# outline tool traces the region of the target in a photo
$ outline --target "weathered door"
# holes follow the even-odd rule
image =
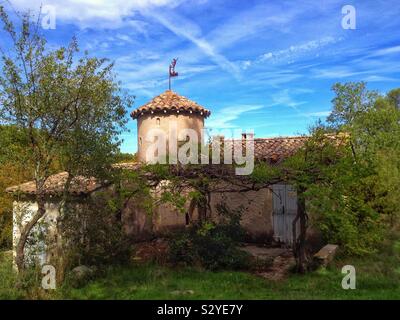
[[[293,241],[293,232],[292,225],[293,221],[296,216],[297,212],[297,195],[295,190],[292,186],[283,184],[277,184],[272,186],[273,194],[273,218],[274,240],[285,243],[291,245]],[[297,233],[298,235],[299,226],[297,223]]]

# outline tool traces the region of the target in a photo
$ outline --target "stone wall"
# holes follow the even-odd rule
[[[156,129],[160,129],[167,134],[172,131],[170,126],[176,124],[177,133],[181,132],[184,129],[191,129],[195,131],[200,139],[202,130],[204,126],[204,117],[198,114],[178,113],[175,111],[169,111],[166,113],[162,113],[158,112],[153,114],[147,114],[143,115],[138,118],[138,150],[137,155],[139,161],[144,162],[151,160],[146,158],[146,149],[153,143],[146,140],[146,137],[150,130]],[[179,141],[184,141],[185,137],[181,138],[177,137]],[[168,141],[168,136],[166,138]]]
[[[271,241],[273,233],[272,212],[272,194],[269,188],[257,191],[243,192],[215,193],[211,195],[211,218],[218,223],[219,217],[217,211],[217,205],[224,202],[228,208],[233,209],[243,208],[241,223],[246,232],[249,241],[263,242],[267,242]],[[129,201],[122,214],[122,219],[125,231],[133,240],[137,241],[148,240],[158,236],[163,236],[170,235],[175,231],[186,227],[187,222],[185,213],[188,212],[189,203],[187,203],[185,212],[180,212],[169,204],[162,204],[155,208],[153,214],[148,214],[145,209],[141,208],[140,204],[132,200]],[[19,238],[21,228],[32,216],[37,210],[37,204],[32,200],[14,201],[14,211],[13,244],[15,246]],[[56,230],[56,225],[57,219],[60,215],[60,202],[56,199],[49,200],[46,204],[46,214],[34,231],[36,232],[42,228],[47,237],[52,238],[55,245],[57,239]],[[44,241],[34,248],[28,249],[28,253],[35,251],[33,258],[39,259],[41,263],[48,262],[51,257],[51,250],[44,249]],[[199,216],[196,209],[192,216],[192,220],[197,220]],[[82,199],[73,204],[80,208]],[[107,189],[110,195],[113,193],[112,188]],[[39,249],[43,246],[43,250]],[[96,195],[96,192],[91,195]]]
[[[45,238],[55,240],[51,243],[56,243],[57,238],[56,229],[56,221],[60,214],[60,209],[59,202],[55,201],[49,201],[45,203],[46,215],[40,219],[38,223],[33,229],[31,233],[35,235],[35,239],[31,238],[30,245],[26,246],[25,256],[28,263],[33,260],[37,260],[42,264],[48,262],[51,258],[51,251],[46,246]],[[24,200],[22,201],[14,201],[13,208],[13,256],[15,260],[15,248],[19,240],[21,231],[24,226],[38,210],[38,204],[32,200]]]
[[[268,189],[263,189],[258,191],[242,192],[216,193],[211,195],[211,206],[213,215],[217,214],[217,205],[222,202],[232,209],[236,209],[243,208],[241,224],[246,232],[249,241],[264,242],[268,242],[272,240],[273,233],[272,212],[273,214],[272,201],[272,192]]]
[[[229,209],[238,209],[242,208],[242,219],[241,223],[247,234],[248,240],[254,241],[267,242],[271,241],[273,233],[272,212],[272,193],[268,188],[263,190],[240,193],[242,192],[215,193],[211,195],[211,219],[218,222],[219,218],[218,214],[217,205],[224,202]],[[131,200],[123,213],[123,219],[126,232],[135,239],[140,240],[145,240],[157,236],[162,236],[181,228],[184,228],[186,224],[186,217],[184,212],[180,212],[171,205],[167,204],[163,204],[157,207],[151,216],[135,202]],[[198,219],[197,211],[195,211],[192,218],[194,220]],[[185,206],[188,212],[189,203]]]

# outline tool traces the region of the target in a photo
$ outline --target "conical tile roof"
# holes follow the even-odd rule
[[[155,112],[178,111],[188,112],[195,113],[199,113],[205,117],[207,117],[210,115],[210,111],[201,106],[195,102],[170,90],[168,90],[163,93],[157,96],[147,103],[135,110],[131,114],[131,118],[135,119],[141,115],[150,112]]]

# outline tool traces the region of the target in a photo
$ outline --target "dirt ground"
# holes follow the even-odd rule
[[[250,254],[255,260],[256,264],[262,266],[255,269],[255,274],[260,276],[269,280],[280,280],[284,278],[289,272],[295,261],[291,250],[287,248],[274,247],[250,244],[245,244],[240,248]]]
[[[254,260],[254,269],[250,272],[269,280],[281,280],[287,275],[294,262],[292,251],[290,249],[282,247],[275,247],[245,243],[240,246],[240,249],[251,255]],[[168,239],[159,238],[151,241],[138,243],[135,246],[135,255],[133,258],[134,261],[139,263],[154,262],[160,264],[166,264],[168,255]]]

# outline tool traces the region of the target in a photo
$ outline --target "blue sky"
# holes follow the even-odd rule
[[[122,86],[136,96],[135,103],[129,111],[140,106],[168,88],[168,66],[172,58],[178,57],[177,70],[180,76],[173,81],[173,90],[199,103],[212,111],[211,117],[206,120],[206,126],[215,130],[224,128],[249,130],[253,129],[257,137],[286,136],[306,133],[309,126],[319,118],[324,119],[331,109],[332,93],[330,89],[335,82],[357,81],[362,80],[367,81],[369,88],[384,92],[400,85],[400,4],[399,0],[325,1],[281,1],[196,0],[190,1],[168,0],[81,0],[36,1],[14,0],[12,4],[18,10],[37,9],[39,4],[55,6],[56,12],[56,29],[43,31],[52,46],[65,45],[76,34],[81,47],[100,57],[107,57],[114,61],[118,79],[122,82]],[[342,9],[343,5],[352,5],[356,10],[356,30],[346,30],[342,28]],[[130,120],[128,126],[131,132],[124,134],[123,152],[136,152],[136,121]]]

